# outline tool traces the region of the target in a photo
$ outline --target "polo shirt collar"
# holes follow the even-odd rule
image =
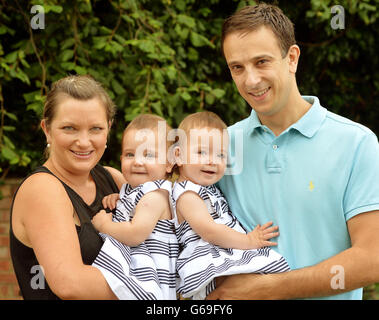
[[[307,112],[306,114],[295,123],[285,130],[285,132],[289,131],[291,128],[295,129],[305,136],[311,138],[317,131],[320,127],[326,116],[327,110],[320,105],[319,99],[315,96],[302,96],[303,99],[312,104],[311,108]],[[262,125],[255,111],[252,110],[249,118],[247,130],[248,134],[253,133],[255,129],[260,128],[264,129],[264,125]]]
[[[326,116],[327,110],[321,106],[318,98],[314,96],[302,96],[303,99],[312,104],[311,108],[307,111],[308,112],[289,128],[295,129],[305,136],[311,138],[318,130],[321,126]]]

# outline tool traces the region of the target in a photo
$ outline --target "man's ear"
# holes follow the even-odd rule
[[[291,73],[295,74],[297,70],[298,63],[300,55],[300,50],[299,46],[295,45],[292,45],[289,49],[287,56],[288,56],[289,62],[289,69]]]

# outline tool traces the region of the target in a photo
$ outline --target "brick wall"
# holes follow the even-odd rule
[[[15,191],[22,179],[7,179],[3,185],[0,185],[0,189],[3,197],[0,201],[0,300],[22,299],[19,293],[19,289],[16,278],[14,274],[12,263],[9,250],[9,231],[10,209],[12,198]]]

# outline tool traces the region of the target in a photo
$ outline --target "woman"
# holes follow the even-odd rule
[[[105,168],[97,164],[104,152],[115,109],[111,100],[100,84],[88,76],[69,76],[56,82],[47,96],[41,125],[47,140],[47,161],[24,180],[15,194],[11,210],[10,245],[12,260],[21,291],[24,299],[107,299],[115,297],[99,270],[91,266],[102,245],[102,241],[91,223],[91,217],[102,208],[101,200],[106,195],[120,191],[119,187],[125,182],[121,173],[113,168]],[[40,277],[43,270],[43,278],[36,281],[34,277]]]

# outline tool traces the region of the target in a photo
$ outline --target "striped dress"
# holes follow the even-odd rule
[[[179,224],[175,212],[175,218],[176,234],[180,245],[181,251],[177,260],[176,268],[180,278],[180,282],[178,287],[178,291],[184,298],[203,299],[215,288],[215,278],[221,276],[246,273],[273,273],[289,271],[289,267],[285,259],[278,253],[268,247],[264,247],[259,249],[243,250],[237,249],[226,249],[209,243],[201,239],[191,228],[189,224],[185,221]],[[207,186],[202,186],[195,184],[190,181],[175,182],[173,189],[173,198],[175,203],[182,194],[187,191],[191,191],[197,193],[205,202],[209,212],[216,223],[223,224],[237,231],[246,233],[238,221],[232,214],[226,201],[220,190],[215,185]]]
[[[105,234],[101,234],[104,240],[101,250],[93,264],[96,267],[101,270],[110,287],[119,299],[128,300],[167,300],[176,299],[176,284],[177,280],[175,268],[179,247],[175,233],[174,219],[169,220],[159,220],[152,233],[144,242],[137,246],[131,247],[124,244]],[[155,180],[157,181],[147,182],[133,189],[129,184],[124,184],[121,189],[120,194],[120,199],[117,203],[117,207],[113,216],[113,221],[119,222],[124,221],[130,221],[133,217],[135,212],[135,208],[139,201],[146,193],[161,189],[169,191],[169,198],[171,203],[172,198],[171,194],[172,188],[171,182],[166,180]]]

